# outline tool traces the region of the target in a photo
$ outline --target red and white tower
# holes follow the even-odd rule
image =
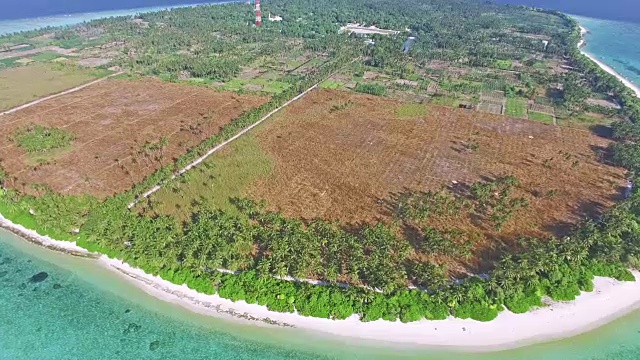
[[[255,0],[255,7],[256,21],[255,23],[256,27],[260,27],[262,24],[262,17],[260,4],[260,0]]]

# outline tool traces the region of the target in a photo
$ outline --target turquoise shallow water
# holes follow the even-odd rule
[[[573,16],[581,25],[590,31],[586,36],[586,45],[583,49],[614,69],[624,77],[636,85],[640,86],[640,45],[640,24],[636,23],[596,19],[577,16]]]
[[[391,358],[422,359],[500,360],[517,359],[584,360],[588,359],[621,360],[640,358],[640,313],[634,313],[599,329],[581,336],[556,342],[495,353],[473,354],[437,351],[421,348],[397,347],[347,339],[336,339],[296,329],[274,329],[193,314],[177,306],[160,301],[144,293],[117,274],[100,266],[93,260],[75,258],[40,248],[0,230],[0,359],[199,359],[387,359]]]

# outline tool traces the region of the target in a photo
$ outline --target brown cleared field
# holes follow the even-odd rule
[[[609,144],[609,140],[597,136],[588,131],[542,124],[538,122],[431,105],[411,116],[403,115],[404,103],[377,97],[330,90],[317,90],[282,111],[249,135],[209,159],[207,165],[188,174],[185,181],[177,182],[154,195],[145,211],[163,214],[176,214],[186,220],[190,214],[190,204],[196,201],[227,209],[231,207],[226,200],[230,196],[244,196],[258,200],[264,199],[270,209],[283,211],[287,216],[306,219],[321,218],[335,220],[357,227],[361,224],[392,220],[399,195],[404,192],[449,189],[464,195],[472,183],[509,175],[515,175],[521,183],[513,195],[526,198],[530,206],[517,212],[500,232],[471,213],[453,221],[433,220],[431,224],[441,230],[456,229],[464,231],[473,241],[474,258],[468,260],[438,259],[449,264],[451,269],[485,269],[484,264],[520,236],[562,236],[585,217],[595,216],[621,198],[621,187],[624,183],[624,170],[603,164],[598,160],[597,151]],[[402,229],[410,240],[418,234],[416,227],[407,226]],[[468,151],[469,144],[477,144],[476,151]],[[421,258],[430,254],[415,253]]]
[[[507,230],[528,229],[547,232],[562,224],[577,222],[586,215],[612,205],[619,197],[625,171],[599,163],[594,149],[606,147],[609,141],[582,130],[556,127],[530,121],[437,106],[429,106],[427,115],[412,118],[398,117],[395,112],[400,103],[379,98],[332,91],[317,91],[292,106],[265,126],[257,136],[262,149],[274,159],[275,169],[271,175],[254,184],[247,192],[257,199],[265,199],[272,207],[281,209],[288,215],[306,218],[322,217],[350,222],[382,220],[390,216],[388,205],[395,195],[407,190],[438,190],[457,182],[459,186],[507,175],[514,175],[521,181],[521,190],[531,195],[531,206],[509,226]],[[332,106],[352,102],[345,110],[331,112]],[[464,148],[466,143],[477,143],[479,149],[472,153]],[[554,197],[535,197],[534,193],[544,194],[552,190],[558,191]]]
[[[29,66],[12,68],[0,71],[0,111],[7,110],[14,107],[37,99],[52,94],[86,83],[97,78],[99,74],[94,72],[77,69],[60,69],[44,64],[35,64]]]
[[[136,81],[111,79],[71,94],[52,99],[9,115],[0,117],[3,130],[0,140],[0,164],[10,176],[9,186],[29,192],[32,184],[46,184],[55,191],[65,194],[90,194],[102,197],[125,191],[163,165],[172,163],[174,159],[205,139],[217,133],[221,127],[247,110],[265,103],[268,98],[213,91],[209,89],[166,83],[159,80],[147,79]],[[27,153],[12,141],[11,136],[30,123],[62,129],[75,135],[76,139],[69,148],[43,153]]]
[[[610,141],[585,130],[552,126],[531,121],[438,106],[427,106],[427,115],[409,117],[396,115],[401,102],[340,91],[319,90],[296,102],[263,125],[253,135],[262,151],[274,162],[273,170],[252,183],[242,194],[257,199],[265,199],[270,206],[294,217],[335,219],[350,223],[366,221],[388,220],[391,215],[389,207],[397,194],[407,190],[438,190],[458,183],[458,187],[501,176],[514,175],[521,181],[521,192],[526,192],[531,201],[530,207],[505,230],[526,229],[547,233],[564,224],[577,222],[585,216],[611,206],[620,197],[620,188],[624,183],[624,170],[602,164],[597,157],[597,149],[606,147]],[[233,155],[233,147],[212,160],[217,162]],[[472,153],[464,148],[466,143],[477,143],[478,150]],[[225,171],[225,164],[212,171],[217,176]],[[554,190],[555,196],[534,196]],[[254,157],[262,154],[247,154],[243,145],[244,157]],[[184,195],[189,185],[179,185]],[[342,105],[346,108],[336,111],[331,108]]]

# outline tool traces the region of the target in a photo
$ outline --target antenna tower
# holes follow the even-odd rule
[[[260,4],[260,0],[255,0],[255,9],[256,21],[255,23],[256,27],[260,27],[262,24],[262,17]]]

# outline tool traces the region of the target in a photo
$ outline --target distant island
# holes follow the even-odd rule
[[[640,162],[640,89],[579,49],[585,32],[572,17],[555,11],[500,5],[472,0],[408,0],[400,3],[381,0],[274,0],[261,4],[234,3],[183,8],[96,20],[73,26],[22,32],[0,37],[0,111],[4,136],[0,138],[0,225],[36,243],[74,255],[90,257],[130,278],[150,293],[204,313],[385,341],[468,348],[505,347],[575,335],[636,308],[640,300],[637,269],[640,263],[640,194],[635,186]]]

